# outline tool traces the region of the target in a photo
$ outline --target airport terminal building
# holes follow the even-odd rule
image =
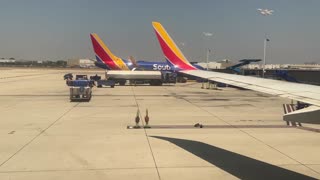
[[[68,59],[67,64],[68,67],[76,67],[87,68],[91,68],[95,67],[94,61],[90,59]]]

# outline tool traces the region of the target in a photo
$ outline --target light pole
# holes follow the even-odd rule
[[[207,72],[209,69],[209,58],[210,52],[211,52],[209,48],[207,48],[206,58],[206,62],[207,66],[206,65],[207,68]]]
[[[266,72],[265,68],[266,62],[266,52],[267,42],[270,41],[267,37],[266,33],[265,32],[264,43],[264,47],[263,62],[262,76],[264,79],[265,75],[265,71]],[[266,16],[273,15],[271,14],[275,11],[274,10],[264,9],[258,8],[260,9],[257,9],[261,15]]]
[[[208,72],[209,69],[209,60],[210,50],[207,46],[206,51],[206,68]],[[203,32],[203,34],[204,36],[209,38],[209,37],[213,36],[213,33],[207,32]]]
[[[265,68],[266,64],[266,52],[267,42],[270,41],[265,35],[264,42],[264,48],[263,63],[263,72],[262,76],[264,79],[265,75],[265,71],[266,72]]]

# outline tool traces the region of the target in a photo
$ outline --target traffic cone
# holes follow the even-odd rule
[[[144,128],[150,128],[149,123],[148,125],[149,122],[148,109],[146,109],[146,113],[145,120],[146,126],[145,124]]]
[[[140,113],[138,108],[137,113],[135,119],[136,126],[135,124],[134,128],[140,128],[139,124],[140,120]]]

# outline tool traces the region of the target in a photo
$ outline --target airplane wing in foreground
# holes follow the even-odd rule
[[[266,79],[254,77],[230,74],[200,70],[185,70],[179,72],[194,76],[199,77],[213,81],[223,83],[234,86],[238,87],[252,90],[278,96],[295,100],[307,103],[312,104],[312,106],[289,113],[283,116],[285,121],[290,121],[304,123],[309,123],[320,124],[320,86],[304,84],[295,83],[277,80]]]
[[[223,83],[234,86],[261,92],[269,94],[287,98],[296,100],[304,102],[318,106],[320,106],[320,86],[287,82],[278,80],[266,79],[254,77],[238,75],[207,71],[199,70],[185,70],[179,72],[194,76],[199,77],[213,81]]]

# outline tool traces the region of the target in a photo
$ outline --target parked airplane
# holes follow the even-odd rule
[[[96,56],[96,60],[95,65],[98,67],[108,70],[106,74],[110,80],[111,79],[120,85],[125,85],[128,79],[132,83],[148,83],[151,85],[162,85],[162,83],[176,83],[176,73],[174,67],[170,66],[165,62],[153,62],[139,61],[135,61],[133,57],[131,57],[127,60],[115,56],[103,42],[97,34],[90,34],[94,51]]]
[[[96,56],[96,60],[95,65],[101,68],[111,70],[142,70],[169,71],[174,71],[176,70],[174,66],[171,64],[166,63],[168,62],[155,62],[139,60],[140,61],[135,61],[133,57],[130,57],[128,60],[120,58],[114,55],[104,43],[97,34],[94,33],[90,34],[90,35],[94,51]]]
[[[287,98],[310,104],[312,105],[309,107],[290,112],[284,115],[284,120],[288,122],[294,122],[307,123],[320,124],[320,86],[311,85],[288,82],[284,81],[267,79],[254,77],[230,74],[215,72],[200,70],[190,64],[177,46],[162,25],[158,22],[153,22],[152,24],[161,47],[164,55],[169,63],[182,70],[178,72],[190,75],[203,78],[212,81],[227,84],[238,87],[248,89],[273,95]]]

